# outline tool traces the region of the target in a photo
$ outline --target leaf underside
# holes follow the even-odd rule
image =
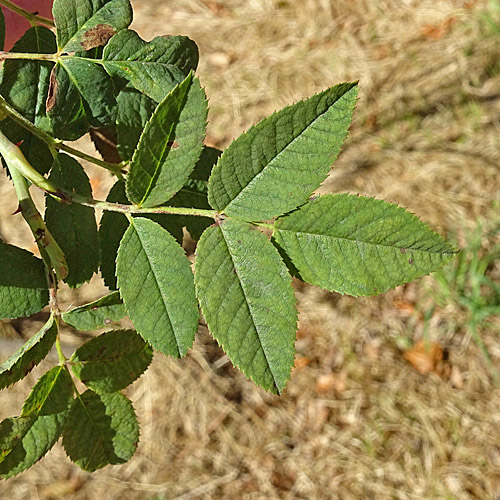
[[[351,122],[357,95],[357,83],[346,83],[335,86],[298,103],[287,107],[261,121],[231,143],[224,152],[214,169],[209,181],[209,202],[213,208],[228,215],[251,221],[264,221],[283,214],[304,203],[325,179],[340,150]]]
[[[445,240],[417,218],[402,207],[372,198],[346,194],[321,196],[276,221],[273,240],[288,256],[304,281],[328,290],[357,296],[361,295],[368,296],[382,293],[397,286],[428,274],[441,267],[455,255],[455,251]]]
[[[135,218],[122,238],[118,252],[116,270],[119,289],[129,315],[139,334],[156,349],[165,354],[177,357],[183,357],[191,345],[198,327],[199,316],[195,294],[193,276],[189,262],[183,250],[171,235],[155,222],[145,218]]]
[[[289,379],[294,358],[294,346],[297,316],[291,278],[277,251],[263,234],[248,224],[228,219],[207,229],[198,242],[195,270],[196,290],[199,301],[210,331],[235,365],[256,383],[273,392],[281,393]]]

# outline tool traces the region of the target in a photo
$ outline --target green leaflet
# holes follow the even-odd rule
[[[207,197],[207,182],[213,167],[217,161],[222,152],[215,148],[205,146],[195,167],[185,184],[177,194],[169,201],[169,205],[177,207],[182,207],[206,209],[211,209]],[[213,223],[213,219],[207,217],[193,216],[181,216],[182,223],[187,229],[194,240],[198,240],[205,229]]]
[[[139,334],[156,349],[166,354],[177,357],[183,357],[192,344],[198,325],[199,316],[195,294],[193,277],[189,262],[183,250],[170,234],[153,221],[143,218],[134,218],[122,239],[118,252],[116,271],[119,289],[129,315]]]
[[[127,86],[117,95],[117,107],[118,107],[116,124],[117,128],[117,144],[118,150],[122,159],[127,161],[131,159],[147,122],[156,108],[157,103],[147,96],[133,88]]]
[[[186,182],[202,151],[208,110],[206,96],[198,81],[191,73],[183,82],[172,90],[158,106],[145,128],[131,162],[126,184],[128,198],[133,203],[147,207],[157,206],[169,200]]]
[[[58,329],[51,316],[44,326],[18,350],[0,365],[0,390],[22,379],[41,361],[45,358],[50,351],[56,339]]]
[[[74,375],[96,393],[106,393],[115,392],[125,388],[137,379],[147,368],[152,361],[153,355],[151,347],[134,330],[113,330],[105,333],[89,341],[75,351],[70,361]]]
[[[2,81],[0,85],[0,93],[10,105],[30,121],[43,130],[50,133],[52,129],[50,121],[46,114],[45,107],[48,91],[50,73],[54,65],[52,62],[36,60],[19,60],[9,59],[4,62]],[[9,118],[6,118],[0,122],[0,128],[13,143],[23,142],[20,147],[27,159],[40,173],[44,174],[49,170],[52,160],[52,156],[46,144]],[[29,28],[14,46],[12,50],[16,52],[54,53],[56,49],[54,34],[48,29],[40,26]]]
[[[221,157],[210,178],[208,199],[213,208],[226,214],[250,221],[263,221],[285,213],[304,203],[325,179],[340,150],[351,122],[358,89],[356,83],[345,83],[333,87],[288,107],[264,119],[230,144]]]
[[[357,296],[379,294],[397,286],[423,276],[439,268],[455,255],[455,250],[441,237],[404,208],[377,199],[347,194],[321,196],[276,221],[273,236],[275,242],[286,253],[298,270],[303,280],[328,290]]]
[[[235,365],[257,384],[273,392],[282,393],[289,378],[294,359],[294,346],[297,316],[291,278],[277,251],[263,234],[248,224],[228,219],[219,224],[209,227],[202,236],[198,244],[195,271],[196,292],[210,331]]]
[[[118,291],[116,291],[90,303],[80,306],[62,314],[63,321],[76,329],[84,331],[98,329],[120,320],[127,314],[124,306]]]
[[[53,7],[53,16],[57,31],[57,44],[60,52],[68,52],[86,50],[103,45],[116,33],[125,28],[132,22],[132,10],[129,0],[54,0]]]
[[[59,60],[53,71],[47,104],[47,112],[51,119],[55,136],[62,139],[71,140],[76,140],[88,131],[90,126],[105,127],[114,124],[116,117],[116,106],[115,91],[113,81],[103,68],[94,63],[91,59],[82,59],[74,57]]]
[[[129,225],[126,215],[115,212],[105,211],[100,222],[99,234],[101,253],[100,269],[105,283],[111,291],[117,289],[115,272],[117,251],[122,237]],[[178,243],[181,244],[183,236],[182,225],[182,219],[180,216],[164,214],[153,214],[144,217],[155,221],[172,234]],[[116,203],[129,204],[128,200],[125,194],[125,184],[118,180],[113,186],[108,194],[107,201]]]
[[[65,254],[69,271],[64,281],[72,288],[77,287],[88,281],[97,270],[99,257],[99,244],[94,209],[89,207],[74,203],[70,204],[63,204],[47,195],[45,219],[47,227]],[[64,154],[58,154],[53,164],[49,180],[69,191],[74,191],[80,195],[90,198],[92,197],[92,191],[89,180],[84,170],[76,160]]]
[[[33,388],[23,406],[21,416],[16,418],[6,418],[0,425],[0,477],[5,479],[15,475],[30,467],[44,456],[53,446],[61,434],[67,419],[71,402],[73,398],[73,385],[70,376],[65,367],[57,366],[45,373]]]
[[[39,311],[48,304],[48,287],[43,262],[28,251],[6,244],[0,240],[0,268],[2,272],[0,276],[0,319],[9,318],[17,318],[23,316],[28,316]]]
[[[144,41],[133,30],[122,30],[109,41],[104,50],[102,63],[107,72],[112,76],[124,78],[129,81],[132,86],[157,102],[161,102],[170,91],[184,80],[191,70],[195,70],[198,63],[198,50],[196,44],[186,36],[157,37],[149,42]]]
[[[88,390],[74,400],[63,434],[63,445],[66,452],[73,462],[86,471],[92,472],[109,464],[119,464],[128,461],[135,452],[139,438],[139,425],[132,405],[129,399],[120,393],[97,394],[90,390]]]

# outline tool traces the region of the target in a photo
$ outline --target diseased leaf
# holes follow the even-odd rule
[[[127,161],[131,159],[139,141],[141,135],[147,122],[156,108],[158,104],[146,95],[127,85],[117,96],[117,129],[118,149],[122,159]]]
[[[203,148],[203,140],[206,132],[207,104],[206,96],[197,79],[191,74],[179,85],[159,104],[144,130],[131,162],[126,184],[127,196],[133,203],[147,207],[159,205],[167,201],[184,185],[197,162]]]
[[[122,30],[109,41],[104,50],[102,65],[111,76],[124,78],[129,81],[132,86],[157,102],[161,102],[170,91],[184,80],[191,70],[195,70],[198,62],[198,50],[196,44],[186,36],[179,36],[157,37],[149,42],[142,40],[137,33],[131,30]]]
[[[10,105],[31,122],[43,130],[50,133],[52,129],[50,121],[46,114],[45,107],[49,85],[50,73],[54,65],[51,61],[33,60],[23,60],[7,59],[3,65],[3,75],[0,87],[0,93]],[[6,118],[0,122],[0,129],[14,143],[22,142],[20,147],[27,159],[40,173],[45,174],[49,169],[52,162],[52,156],[46,144],[10,118]],[[40,26],[29,28],[13,48],[13,52],[30,53],[54,53],[56,49],[54,34],[48,29]]]
[[[297,322],[297,313],[290,276],[277,251],[263,234],[246,223],[228,219],[207,229],[198,242],[195,266],[196,292],[210,332],[225,351],[232,362],[257,384],[273,392],[282,393],[289,378],[294,360],[294,345]]]
[[[345,83],[333,87],[288,107],[264,119],[230,144],[215,167],[209,181],[209,202],[213,208],[226,214],[249,221],[264,221],[283,214],[304,203],[325,179],[340,150],[351,122],[357,94],[357,83]]]
[[[439,268],[456,254],[454,249],[440,236],[402,207],[372,198],[346,194],[321,196],[276,221],[273,236],[275,241],[286,253],[298,270],[303,280],[325,289],[357,296],[379,294],[397,286],[423,276]]]
[[[28,316],[39,311],[48,304],[48,287],[43,262],[28,251],[6,244],[0,240],[0,275],[0,319]]]
[[[135,452],[139,438],[139,427],[133,407],[129,399],[119,393],[96,394],[92,390],[88,390],[74,400],[63,435],[63,446],[70,459],[85,471],[92,472],[109,464],[119,464],[128,461]]]
[[[51,316],[45,325],[19,349],[0,365],[0,390],[22,379],[41,361],[45,358],[50,351],[56,339],[58,329]]]
[[[147,369],[153,358],[153,352],[148,343],[133,330],[112,330],[92,339],[76,350],[70,361],[73,374],[92,390],[99,393],[106,393],[115,392],[125,388],[133,382]]]
[[[167,203],[172,206],[179,207],[206,209],[211,209],[207,197],[207,182],[213,167],[222,153],[219,149],[205,146],[193,171],[190,175],[187,181],[178,193]],[[194,240],[197,241],[205,229],[213,223],[213,219],[207,217],[193,216],[181,216],[182,223],[187,229]]]
[[[121,320],[127,313],[117,290],[110,294],[90,303],[80,306],[62,314],[62,318],[64,322],[70,325],[74,328],[82,331],[93,330],[107,326],[112,323]]]
[[[129,0],[54,0],[53,7],[53,16],[57,31],[57,44],[60,51],[65,52],[88,50],[105,44],[114,34],[127,27],[132,21],[132,10]]]
[[[115,88],[112,80],[103,68],[89,60],[73,57],[59,60],[55,67],[52,75],[47,104],[47,112],[51,119],[55,136],[62,139],[71,140],[76,140],[88,131],[90,126],[105,127],[114,124],[116,117],[116,109]]]
[[[170,234],[153,221],[143,218],[135,218],[122,239],[118,252],[116,269],[119,289],[129,315],[139,334],[156,349],[166,354],[178,357],[184,356],[191,345],[197,330],[199,316],[195,294],[193,277],[189,262],[183,250]]]
[[[7,479],[29,468],[44,456],[52,447],[60,436],[67,419],[71,402],[73,398],[73,385],[70,376],[65,367],[57,366],[45,373],[33,388],[23,406],[21,416],[16,418],[6,418],[0,425],[0,477]]]
[[[93,208],[74,203],[70,204],[62,204],[51,197],[46,196],[46,211],[45,215],[46,225],[65,254],[69,271],[64,281],[71,287],[77,287],[88,281],[97,270],[99,258],[99,245],[96,220]],[[53,164],[49,180],[69,191],[74,191],[80,195],[90,198],[92,197],[92,191],[89,180],[84,170],[76,160],[64,154],[58,154]]]

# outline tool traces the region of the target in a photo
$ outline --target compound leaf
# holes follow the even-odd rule
[[[127,161],[131,159],[147,122],[156,108],[157,103],[146,95],[131,87],[127,86],[117,95],[117,117],[116,121],[117,133],[117,144],[118,150],[122,159]]]
[[[186,182],[200,155],[203,147],[203,140],[206,132],[207,100],[197,78],[191,73],[181,84],[174,88],[158,106],[145,127],[131,162],[126,184],[127,195],[131,202],[148,207],[159,205],[170,199]]]
[[[63,366],[57,366],[45,373],[33,388],[23,406],[21,416],[16,418],[7,418],[0,425],[0,477],[7,479],[29,468],[44,456],[52,447],[60,436],[66,422],[73,397],[73,386],[70,375]]]
[[[45,358],[50,351],[56,339],[58,329],[51,316],[45,325],[18,350],[0,365],[0,390],[22,379],[41,361]]]
[[[132,404],[128,398],[119,392],[98,394],[88,389],[74,400],[63,434],[63,446],[70,459],[85,471],[92,472],[109,464],[120,464],[129,460],[135,452],[139,438],[139,425]]]
[[[62,204],[51,197],[47,196],[45,218],[47,227],[65,254],[69,271],[64,281],[71,287],[77,287],[89,280],[98,267],[99,255],[99,245],[96,220],[93,208],[74,203],[70,204]],[[53,180],[55,184],[60,186],[71,192],[73,191],[88,198],[92,198],[92,189],[88,178],[84,170],[76,160],[64,154],[59,154],[54,161],[49,179]]]
[[[273,239],[285,252],[299,272],[303,280],[325,289],[357,296],[362,295],[367,296],[382,293],[397,286],[428,274],[437,269],[455,255],[454,249],[440,236],[402,207],[372,198],[346,194],[321,196],[276,221]]]
[[[166,354],[178,357],[184,356],[191,345],[197,330],[199,317],[194,288],[193,274],[184,252],[171,235],[155,222],[144,218],[134,218],[122,239],[118,252],[116,271],[119,289],[129,315],[139,334],[156,349]]]
[[[335,86],[296,104],[289,106],[259,122],[230,144],[215,167],[209,181],[209,202],[213,208],[226,214],[249,221],[266,220],[287,212],[302,204],[325,179],[333,162],[337,157],[350,125],[357,96],[357,83],[346,83]]]
[[[65,52],[88,50],[105,44],[114,34],[127,27],[132,21],[132,9],[129,0],[54,0],[53,7],[53,16],[57,31],[57,44],[60,51]]]
[[[290,275],[277,251],[263,234],[245,223],[228,219],[219,224],[209,227],[201,237],[197,247],[197,256],[195,264],[195,278],[197,295],[210,332],[222,347],[233,363],[257,384],[273,392],[281,393],[289,379],[294,358],[294,345],[297,320],[297,313]]]
[[[28,316],[39,311],[48,304],[48,287],[43,262],[28,251],[6,244],[0,240],[0,268],[2,272],[0,276],[0,319]]]
[[[39,128],[50,133],[52,129],[50,121],[46,114],[45,105],[48,93],[50,73],[54,65],[51,61],[33,60],[20,60],[8,59],[4,62],[2,81],[0,85],[0,93],[11,106]],[[21,149],[29,162],[42,174],[48,171],[52,162],[52,156],[46,144],[10,118],[6,118],[0,122],[1,129],[12,142],[17,143],[22,142]],[[40,26],[36,26],[27,30],[25,34],[17,41],[12,50],[21,53],[52,53],[56,51],[55,35],[47,28]]]
[[[80,306],[62,314],[62,320],[74,328],[82,331],[98,329],[120,320],[127,314],[124,306],[118,291],[116,291],[90,303]]]
[[[115,330],[106,332],[98,337],[92,339],[76,350],[71,359],[73,374],[92,390],[99,393],[106,393],[115,392],[125,388],[137,379],[147,368],[151,362],[153,357],[152,349],[146,341],[133,330]]]
[[[102,65],[111,76],[124,78],[129,81],[132,86],[157,102],[161,102],[170,91],[184,80],[191,70],[195,70],[198,62],[198,50],[196,44],[186,36],[179,36],[157,37],[149,42],[142,40],[137,33],[131,30],[122,30],[109,41],[104,50]]]

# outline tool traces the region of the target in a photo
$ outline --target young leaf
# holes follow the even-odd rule
[[[117,117],[116,121],[118,150],[122,159],[127,161],[131,159],[147,122],[150,118],[157,106],[157,103],[146,95],[127,85],[117,96]]]
[[[139,438],[139,427],[133,407],[129,399],[120,393],[95,394],[92,390],[88,390],[74,400],[63,434],[63,445],[66,452],[73,462],[86,471],[92,472],[109,464],[119,464],[128,461],[135,452]]]
[[[22,379],[41,361],[45,358],[51,349],[56,339],[58,329],[51,316],[45,325],[17,351],[10,356],[9,358],[0,365],[0,390]]]
[[[145,128],[131,162],[126,184],[127,195],[131,202],[148,207],[159,205],[170,199],[186,182],[200,155],[203,147],[203,140],[206,132],[207,104],[206,96],[198,80],[191,74],[169,94],[158,106]]]
[[[67,419],[73,395],[73,385],[70,376],[65,367],[57,366],[45,373],[33,388],[23,406],[21,416],[16,418],[7,418],[0,425],[0,477],[6,479],[19,473],[29,468],[44,456],[52,447],[60,436]]]
[[[51,61],[9,59],[4,62],[3,69],[3,77],[0,86],[0,93],[10,105],[30,121],[43,130],[50,133],[52,128],[50,121],[46,114],[45,107],[49,85],[50,73],[54,65]],[[48,171],[52,162],[52,156],[46,144],[8,117],[0,122],[0,128],[13,143],[22,142],[21,149],[29,162],[42,174]],[[13,47],[13,52],[38,53],[54,53],[56,49],[54,34],[48,29],[40,26],[36,26],[29,29]]]
[[[0,275],[0,319],[27,316],[39,311],[48,304],[48,287],[43,262],[28,251],[6,244],[0,240]]]
[[[82,331],[98,329],[120,320],[127,314],[118,290],[95,301],[75,308],[62,314],[62,318],[64,322],[70,325],[74,328]]]
[[[101,256],[100,269],[105,283],[111,291],[117,289],[115,272],[117,253],[120,241],[129,225],[126,216],[116,212],[106,211],[103,215],[100,222],[99,235],[101,251]],[[155,221],[172,234],[178,243],[181,244],[183,236],[181,216],[164,214],[153,214],[144,217]],[[125,184],[118,180],[111,189],[107,197],[107,201],[116,203],[127,204],[129,203],[125,193]]]
[[[77,204],[62,204],[51,197],[47,196],[45,217],[47,226],[65,254],[69,270],[68,274],[64,280],[72,288],[77,287],[89,280],[98,267],[99,253],[99,247],[97,227],[93,208]],[[54,161],[49,179],[54,181],[57,185],[86,197],[92,197],[92,191],[89,180],[84,170],[76,160],[64,154],[59,154]]]
[[[114,84],[112,80],[103,68],[88,60],[73,57],[59,60],[55,67],[51,76],[49,95],[47,102],[47,112],[51,119],[55,136],[62,139],[71,140],[76,140],[88,131],[90,126],[105,127],[114,124],[116,117],[116,104]]]
[[[59,51],[64,52],[87,50],[104,45],[114,34],[127,27],[132,21],[132,10],[129,0],[54,0],[53,7],[53,16],[57,31],[57,43]]]
[[[169,205],[179,207],[184,207],[206,209],[211,209],[207,197],[207,182],[213,167],[222,153],[219,149],[205,146],[193,171],[190,175],[187,181],[178,193],[169,201]],[[213,219],[206,217],[181,216],[182,223],[187,229],[194,240],[198,240],[205,229],[213,223]]]
[[[118,252],[116,271],[119,289],[129,315],[139,334],[156,349],[166,354],[178,357],[184,356],[191,345],[197,330],[199,317],[194,288],[193,276],[189,262],[181,248],[170,234],[153,221],[143,218],[134,218],[122,239]]]
[[[125,388],[137,379],[147,368],[152,361],[153,355],[151,347],[133,330],[112,330],[92,339],[76,350],[71,359],[73,374],[92,390],[98,393],[106,393],[115,392]]]
[[[133,30],[122,30],[109,41],[104,50],[102,63],[107,72],[112,76],[124,78],[129,81],[132,86],[157,102],[161,102],[170,91],[184,80],[190,71],[196,69],[198,61],[198,50],[196,44],[186,36],[157,37],[149,42],[144,41]]]
[[[219,224],[209,227],[200,238],[195,265],[196,292],[210,331],[234,364],[256,383],[273,392],[282,393],[289,378],[294,359],[294,346],[297,316],[291,278],[277,251],[263,234],[245,223],[228,219]]]
[[[209,181],[209,202],[213,208],[226,214],[250,221],[266,220],[287,212],[302,204],[325,179],[333,162],[337,157],[350,125],[357,96],[357,83],[345,83],[330,88],[308,99],[287,107],[261,121],[235,140],[224,152],[214,169]]]
[[[303,280],[328,290],[358,296],[379,294],[397,286],[423,276],[439,268],[456,254],[454,249],[441,237],[412,214],[400,207],[377,199],[347,194],[321,196],[276,221],[273,238],[289,257],[298,270]]]

